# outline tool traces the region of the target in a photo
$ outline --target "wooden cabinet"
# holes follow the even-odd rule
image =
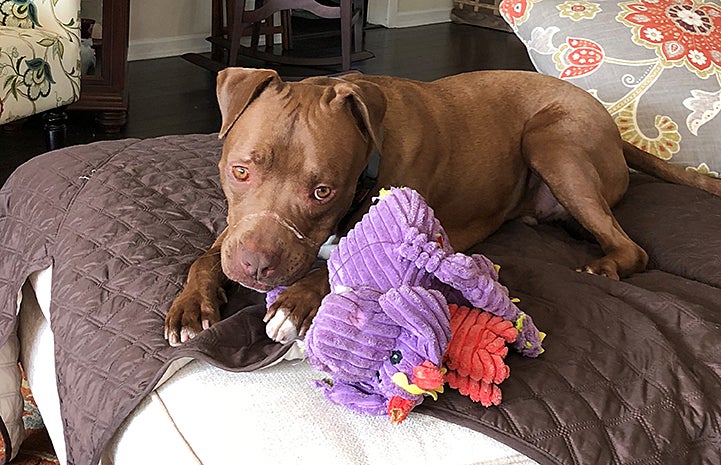
[[[127,122],[128,101],[126,84],[129,23],[129,0],[81,0],[81,16],[85,21],[84,28],[92,24],[91,38],[86,38],[84,42],[86,55],[94,55],[95,63],[89,71],[85,71],[82,76],[80,100],[70,106],[68,110],[87,110],[96,112],[96,120],[103,130],[109,133],[118,132]]]

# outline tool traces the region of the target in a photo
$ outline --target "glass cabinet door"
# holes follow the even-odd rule
[[[83,76],[102,76],[102,58],[103,34],[102,30],[103,26],[103,0],[81,0],[81,67]]]

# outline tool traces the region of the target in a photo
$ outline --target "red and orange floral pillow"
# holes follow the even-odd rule
[[[530,57],[538,71],[567,80],[587,90],[603,103],[614,118],[624,138],[661,158],[716,177],[721,177],[721,44],[721,6],[716,0],[633,0],[629,1],[583,0],[502,0],[499,11],[526,46]]]

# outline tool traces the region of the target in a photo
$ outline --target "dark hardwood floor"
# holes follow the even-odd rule
[[[130,104],[127,126],[117,135],[102,134],[94,123],[92,113],[76,111],[69,113],[67,145],[83,144],[99,140],[119,138],[144,138],[173,134],[208,133],[216,132],[220,125],[220,115],[215,98],[215,74],[178,57],[130,62],[128,82]],[[391,75],[427,81],[466,71],[486,69],[520,69],[533,70],[524,47],[513,34],[472,26],[444,23],[433,25],[400,29],[369,27],[366,33],[366,48],[375,54],[375,58],[354,64],[354,68],[365,73]],[[0,125],[0,183],[4,182],[13,170],[22,163],[46,150],[42,122],[39,117],[32,117],[20,127],[11,131]],[[278,68],[281,75],[293,76],[299,73],[298,69]],[[313,74],[330,73],[334,70],[310,70]],[[249,61],[240,64],[247,66],[260,65]]]

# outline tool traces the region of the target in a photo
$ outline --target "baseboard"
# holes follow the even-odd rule
[[[200,34],[153,39],[149,39],[130,41],[128,49],[128,61],[140,60],[182,55],[184,53],[202,53],[210,51],[210,43],[205,40],[208,34]]]
[[[390,23],[388,27],[397,27],[397,28],[418,26],[446,22],[450,22],[450,15],[452,7],[445,8],[396,13],[395,18],[390,18]]]

